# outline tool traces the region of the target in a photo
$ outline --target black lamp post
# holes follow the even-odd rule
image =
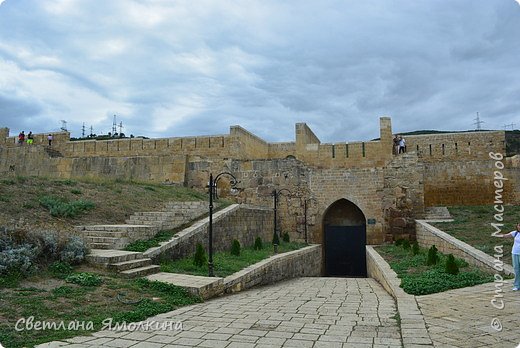
[[[212,226],[213,204],[213,197],[218,198],[217,191],[217,184],[220,178],[224,175],[232,177],[230,183],[233,190],[239,182],[234,175],[228,172],[219,173],[214,179],[212,173],[210,173],[209,184],[209,241],[208,246],[209,256],[208,260],[209,276],[212,277],[214,276],[213,253],[213,231]]]
[[[312,201],[316,202],[318,201],[314,198],[307,198],[309,199],[304,199],[304,231],[305,243],[308,244],[308,232],[307,221],[307,217],[308,203]]]
[[[277,224],[277,209],[278,199],[279,195],[283,195],[288,196],[292,195],[292,192],[287,189],[284,188],[279,190],[273,189],[272,193],[274,200],[274,221],[273,240],[274,252],[277,253],[278,249],[278,245],[277,241],[279,241],[278,227]]]

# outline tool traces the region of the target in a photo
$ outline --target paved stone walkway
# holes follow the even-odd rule
[[[497,298],[497,301],[503,300],[504,309],[497,309],[491,303],[495,293],[495,283],[488,283],[477,286],[454,290],[441,293],[416,297],[427,326],[431,339],[436,347],[517,347],[520,343],[520,292],[512,292],[510,280],[502,286],[502,298]],[[501,331],[497,331],[490,326],[494,317],[498,320],[502,327]],[[498,325],[496,319],[493,324]],[[502,303],[496,302],[497,306]]]
[[[62,342],[53,342],[41,345],[39,347],[146,347],[225,347],[230,348],[267,347],[332,348],[337,347],[401,347],[401,334],[395,317],[396,309],[393,299],[374,279],[321,278],[300,278],[242,292],[234,295],[214,299],[204,303],[186,307],[148,319],[160,321],[182,321],[184,330],[120,332],[105,331],[96,333],[92,336],[78,337]]]

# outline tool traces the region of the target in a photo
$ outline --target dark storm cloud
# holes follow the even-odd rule
[[[391,116],[395,132],[423,129],[470,130],[477,110],[488,128],[500,129],[505,123],[519,123],[520,75],[517,64],[520,53],[520,6],[514,1],[323,1],[196,1],[114,1],[56,0],[47,2],[31,1],[7,1],[0,6],[0,93],[9,99],[0,99],[0,120],[5,126],[19,127],[19,117],[45,120],[41,127],[54,123],[59,129],[61,119],[67,120],[74,135],[79,135],[82,123],[93,127],[98,134],[110,131],[114,113],[125,125],[125,133],[159,137],[227,133],[230,125],[238,124],[269,141],[288,141],[294,138],[294,122],[307,122],[323,142],[367,140],[379,136],[379,116]]]

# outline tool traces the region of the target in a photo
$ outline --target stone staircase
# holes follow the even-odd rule
[[[451,220],[452,218],[447,208],[448,207],[426,207],[425,210],[425,219],[423,220],[441,220],[445,221],[447,220]]]
[[[136,225],[124,224],[122,225],[98,225],[76,226],[74,229],[82,234],[82,238],[90,249],[122,249],[131,242],[142,239],[150,239],[159,231],[159,227],[150,225]]]
[[[126,224],[110,225],[96,225],[76,226],[75,230],[80,233],[88,247],[92,249],[122,249],[130,243],[139,240],[144,240],[152,238],[158,231],[168,229],[176,228],[185,224],[206,213],[207,207],[207,203],[203,201],[197,201],[195,202],[169,202],[165,204],[162,211],[152,212],[138,212],[132,215],[126,222]]]
[[[152,259],[144,257],[143,253],[115,250],[92,249],[89,255],[87,255],[87,260],[90,264],[110,270],[118,273],[125,278],[132,278],[141,277],[160,272],[160,266],[152,264]]]

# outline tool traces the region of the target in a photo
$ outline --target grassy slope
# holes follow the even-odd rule
[[[31,177],[12,177],[0,179],[0,227],[4,226],[11,229],[16,226],[20,228],[41,230],[62,231],[72,230],[74,225],[91,224],[112,224],[123,223],[133,212],[158,210],[167,201],[182,201],[206,199],[205,194],[186,188],[166,185],[115,180],[66,180]],[[94,202],[95,208],[75,218],[69,219],[52,217],[46,209],[39,204],[39,199],[43,196],[54,196],[73,201],[82,199]]]
[[[504,256],[503,261],[507,263],[511,263],[511,255],[512,239],[507,238],[503,239],[490,236],[495,230],[490,224],[496,222],[493,216],[495,212],[492,206],[461,206],[457,207],[450,207],[448,208],[455,222],[433,223],[436,227],[488,254],[494,256],[494,247],[498,245],[503,245]],[[516,223],[520,221],[520,206],[505,206],[504,219],[504,227],[501,232],[509,232],[515,229]]]

